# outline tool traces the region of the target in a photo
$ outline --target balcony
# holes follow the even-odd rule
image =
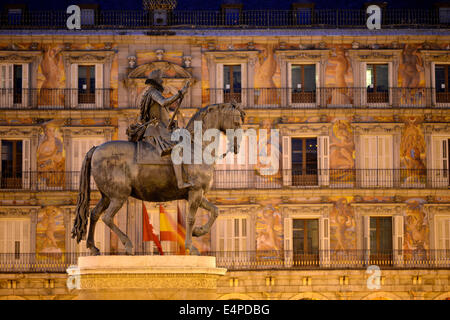
[[[362,28],[366,29],[367,14],[364,9],[319,9],[287,10],[241,10],[240,12],[226,13],[226,11],[200,10],[175,10],[167,12],[167,17],[162,23],[154,24],[154,19],[150,12],[143,10],[136,11],[124,10],[119,11],[109,10],[99,10],[95,12],[94,16],[82,21],[81,29],[146,29],[150,28],[155,29],[180,28],[190,29],[195,28],[320,28]],[[448,28],[449,22],[445,15],[439,15],[439,9],[397,9],[391,8],[382,10],[382,28]],[[45,11],[29,10],[15,14],[4,12],[1,17],[1,29],[67,29],[66,22],[68,16],[65,11]]]
[[[369,250],[322,250],[313,254],[279,250],[277,251],[240,251],[204,252],[200,255],[216,257],[217,266],[226,268],[230,271],[244,270],[248,271],[263,270],[275,270],[279,269],[290,270],[338,270],[347,269],[364,270],[370,265],[376,265],[382,269],[450,269],[450,250],[393,250],[382,257],[371,255]],[[49,253],[45,254],[27,253],[0,253],[0,272],[5,273],[33,272],[40,273],[46,272],[61,273],[66,273],[66,269],[71,265],[77,264],[78,257],[88,255],[88,253]],[[180,253],[165,252],[165,255],[175,255]],[[151,255],[145,252],[134,254],[138,255]]]
[[[322,169],[307,170],[280,170],[272,175],[263,175],[257,170],[216,170],[214,172],[212,189],[216,190],[233,189],[280,189],[287,188],[310,189],[318,188],[341,189],[425,189],[429,188],[438,189],[448,189],[450,185],[449,171],[438,169]],[[79,171],[47,171],[43,172],[31,171],[25,171],[13,175],[7,172],[0,172],[0,191],[7,191],[77,191],[79,186]],[[96,184],[91,179],[91,189],[96,190]]]
[[[87,92],[77,89],[66,89],[42,88],[38,89],[32,88],[19,90],[11,88],[10,89],[0,88],[0,109],[50,109],[108,109],[112,108],[111,103],[111,97],[113,90],[109,88],[100,88],[92,90],[92,92]]]
[[[232,92],[228,89],[221,89],[213,88],[207,89],[211,103],[233,102],[240,103],[244,108],[249,109],[292,108],[292,109],[313,108],[450,108],[450,95],[446,93],[438,92],[433,88],[403,88],[393,87],[383,91],[368,88],[354,87],[343,88],[333,87],[323,87],[310,91],[306,91],[295,88],[248,88],[236,89]]]

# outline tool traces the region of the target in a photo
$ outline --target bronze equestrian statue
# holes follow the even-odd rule
[[[139,124],[132,124],[127,130],[128,140],[136,142],[140,140],[145,140],[158,150],[160,156],[165,156],[170,154],[173,147],[177,142],[171,141],[171,132],[177,127],[175,121],[171,121],[168,107],[179,99],[179,107],[190,83],[188,83],[176,94],[169,98],[164,98],[162,94],[164,90],[160,69],[152,71],[145,83],[151,86],[143,95],[140,105],[140,109]],[[182,164],[173,164],[174,169],[177,180],[177,184],[180,189],[192,186],[192,183],[183,181],[182,174]],[[178,113],[178,108],[174,112],[174,116]]]
[[[163,202],[184,199],[188,201],[189,212],[186,217],[186,231],[185,248],[187,254],[195,253],[196,249],[192,245],[192,236],[201,236],[209,232],[219,212],[218,208],[206,199],[205,195],[211,187],[214,171],[214,164],[183,164],[190,186],[185,187],[184,182],[180,189],[180,180],[177,176],[176,169],[172,164],[171,157],[160,156],[170,150],[173,143],[166,145],[166,137],[155,135],[166,125],[167,115],[157,116],[158,112],[165,113],[167,106],[181,97],[183,89],[173,97],[166,99],[161,97],[160,90],[149,89],[142,100],[153,101],[148,104],[142,104],[144,110],[141,114],[141,124],[152,122],[152,118],[159,119],[160,125],[147,126],[145,130],[133,130],[145,136],[153,138],[149,142],[153,143],[152,155],[164,160],[160,164],[137,164],[137,157],[138,143],[134,141],[110,141],[92,148],[88,151],[82,164],[78,200],[77,198],[76,215],[72,235],[79,243],[87,234],[86,246],[94,256],[100,253],[94,242],[95,226],[98,220],[103,213],[102,220],[112,231],[116,233],[123,244],[127,254],[132,254],[133,245],[129,238],[114,223],[114,216],[130,196],[140,200],[152,202]],[[240,129],[244,121],[245,113],[239,107],[229,103],[224,103],[207,106],[198,110],[189,121],[185,128],[191,135],[191,150],[194,150],[194,122],[201,121],[203,134],[207,129],[215,128],[225,134],[227,129]],[[91,173],[101,195],[101,199],[90,213],[89,231],[87,235],[90,198],[90,179]],[[200,207],[209,211],[211,216],[204,226],[194,228],[196,211]],[[236,142],[233,149],[229,145],[227,150],[238,154],[240,140]],[[207,144],[202,140],[202,152]]]

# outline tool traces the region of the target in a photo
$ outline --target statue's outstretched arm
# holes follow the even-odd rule
[[[155,90],[153,90],[152,95],[153,100],[159,104],[160,105],[166,107],[170,105],[174,102],[180,97],[181,93],[179,92],[176,94],[168,98],[164,98],[161,93]]]

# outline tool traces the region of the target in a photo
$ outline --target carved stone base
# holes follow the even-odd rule
[[[71,293],[77,295],[78,300],[109,300],[122,299],[145,300],[212,300],[217,298],[217,280],[227,272],[225,268],[216,268],[216,262],[215,257],[197,256],[89,256],[78,258],[78,266],[66,269],[69,275],[68,286],[73,288]]]

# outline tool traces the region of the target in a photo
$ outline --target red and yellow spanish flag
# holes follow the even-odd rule
[[[153,231],[153,227],[149,219],[148,213],[145,206],[144,202],[142,202],[143,222],[143,241],[153,241],[157,247],[160,254],[162,255],[164,254],[159,240],[157,236]]]
[[[160,240],[163,241],[172,241],[176,242],[177,240],[176,232],[176,228],[174,223],[168,213],[167,213],[162,205],[160,205]]]
[[[184,217],[179,208],[178,203],[177,205],[177,243],[178,251],[179,253],[184,255],[185,253],[185,240],[186,234],[185,221]]]

